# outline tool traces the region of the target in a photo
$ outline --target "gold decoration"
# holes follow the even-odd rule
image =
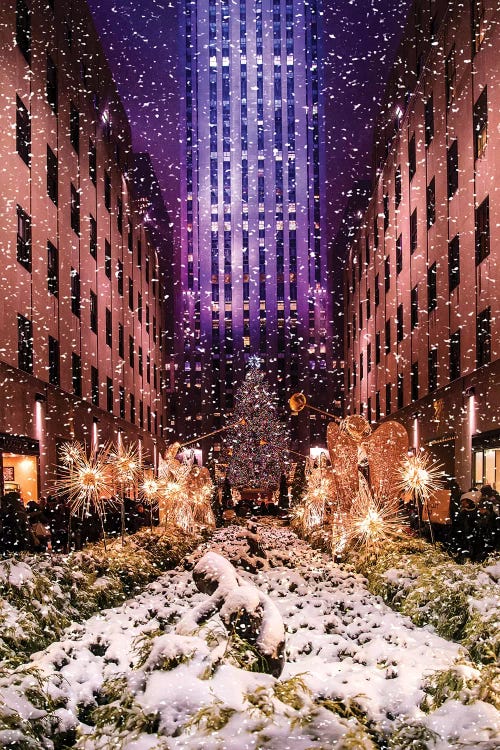
[[[372,434],[370,425],[362,415],[352,415],[343,420],[340,425],[330,422],[327,429],[327,443],[336,484],[336,494],[339,506],[343,511],[348,509],[359,490],[358,470],[367,478],[368,483],[374,493],[380,496],[391,497],[399,484],[398,468],[408,451],[408,436],[406,430],[400,423],[393,421],[383,422]]]
[[[307,403],[306,396],[302,393],[294,393],[288,401],[291,411],[297,413],[303,410]]]

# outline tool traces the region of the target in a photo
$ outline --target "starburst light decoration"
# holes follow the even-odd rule
[[[420,451],[414,455],[408,456],[402,463],[399,470],[400,477],[399,488],[403,493],[410,493],[419,502],[424,505],[426,504],[432,494],[443,486],[442,475],[442,464],[435,461],[424,451]]]
[[[61,477],[54,482],[54,491],[56,495],[62,495],[68,497],[71,514],[84,516],[93,508],[102,520],[105,514],[105,502],[113,495],[113,478],[108,461],[109,445],[98,451],[92,450],[87,457],[85,446],[75,442],[66,446],[67,455],[71,455],[71,461],[61,467]]]
[[[127,446],[120,443],[113,447],[109,454],[109,462],[112,469],[115,481],[118,485],[125,486],[136,485],[141,475],[141,463],[139,453],[137,446],[131,444]]]
[[[373,495],[364,476],[360,474],[359,479],[359,490],[354,500],[349,514],[344,517],[343,521],[344,543],[355,548],[362,548],[366,551],[376,553],[389,542],[404,534],[405,525],[399,511],[398,500],[389,498]],[[332,535],[332,548],[334,544],[338,547],[340,540]]]

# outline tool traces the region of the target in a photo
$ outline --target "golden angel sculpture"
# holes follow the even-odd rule
[[[408,452],[408,435],[406,430],[400,423],[393,421],[384,422],[373,431],[367,420],[362,415],[350,415],[338,423],[330,422],[327,429],[327,443],[335,482],[336,494],[340,507],[344,510],[348,510],[360,489],[359,473],[364,477],[373,495],[380,497],[392,498],[397,491],[400,480],[399,469]]]
[[[164,488],[159,501],[160,524],[165,524],[170,521],[187,530],[192,529],[196,524],[214,525],[215,521],[210,502],[213,487],[209,472],[205,467],[199,467],[194,461],[194,453],[190,452],[181,462],[177,457],[182,446],[177,442],[167,447],[164,456],[159,458],[158,476]]]

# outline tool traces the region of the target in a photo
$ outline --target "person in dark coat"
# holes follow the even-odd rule
[[[52,496],[48,496],[45,511],[45,516],[47,517],[50,529],[52,550],[56,552],[68,552],[68,537],[69,515],[68,511],[63,500]]]
[[[472,493],[466,493],[461,497],[460,504],[460,510],[457,517],[455,539],[458,561],[463,561],[465,557],[470,557],[475,547],[476,541],[476,523],[477,511],[476,504],[470,495]]]
[[[27,511],[18,492],[13,491],[5,494],[1,502],[0,515],[0,553],[10,552],[33,551],[37,545],[33,534],[32,534]]]
[[[472,560],[479,562],[483,561],[495,550],[496,524],[496,517],[494,501],[494,491],[490,485],[486,485],[481,488],[481,497],[478,504],[475,522],[476,527],[475,532],[474,543],[472,551]]]

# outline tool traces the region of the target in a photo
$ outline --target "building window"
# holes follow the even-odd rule
[[[458,233],[449,243],[448,250],[448,268],[449,290],[450,293],[460,284],[460,262],[459,239]]]
[[[429,392],[434,392],[437,388],[438,364],[438,352],[437,348],[433,348],[429,351],[428,362],[428,384]]]
[[[130,410],[130,422],[134,424],[135,424],[136,416],[135,402],[135,398],[134,394],[130,394],[129,398]]]
[[[31,45],[31,13],[25,1],[26,0],[17,0],[16,5],[16,43],[28,64],[30,63]]]
[[[114,402],[113,387],[113,382],[111,378],[107,376],[106,383],[107,406],[107,410],[109,413],[113,413]]]
[[[72,355],[72,385],[74,394],[78,397],[82,397],[82,376],[81,357],[73,352]]]
[[[399,206],[401,201],[402,195],[402,181],[401,166],[398,166],[395,173],[395,204],[396,210]]]
[[[98,319],[97,296],[91,289],[90,294],[90,326],[92,331],[97,334],[98,328]]]
[[[474,53],[478,52],[484,40],[486,34],[485,11],[485,7],[484,0],[472,0],[472,12],[473,16],[472,23],[473,49]]]
[[[138,292],[138,303],[137,309],[138,321],[142,324],[143,312],[142,294]]]
[[[474,151],[475,159],[481,158],[485,152],[487,141],[488,115],[487,92],[487,87],[485,87],[474,105],[473,117],[474,139]]]
[[[112,262],[111,253],[111,246],[108,240],[105,240],[104,247],[105,247],[104,260],[104,266],[105,274],[107,278],[111,279],[111,270]]]
[[[123,277],[124,279],[123,270],[123,265],[122,261],[118,260],[117,263],[117,269],[116,273],[118,294],[122,297],[124,292],[123,283]]]
[[[447,177],[448,199],[451,199],[458,189],[459,172],[458,165],[458,141],[455,139],[447,151]]]
[[[96,146],[94,142],[89,138],[89,176],[95,187],[97,178],[97,159]]]
[[[119,415],[121,419],[125,419],[125,390],[124,388],[121,384],[119,387]]]
[[[142,398],[139,402],[139,425],[142,430],[144,427],[144,406]]]
[[[134,339],[132,335],[129,335],[129,363],[131,368],[133,369],[134,367]]]
[[[376,362],[377,366],[380,362],[381,358],[381,336],[380,332],[376,332],[375,343],[375,352]]]
[[[142,243],[140,239],[138,239],[137,244],[137,264],[138,268],[141,268],[142,262]]]
[[[391,349],[391,320],[390,318],[386,321],[385,326],[385,353],[386,355],[390,353]]]
[[[433,139],[434,135],[434,117],[433,96],[431,95],[429,99],[426,100],[425,107],[424,117],[425,121],[425,144],[428,148]]]
[[[399,373],[397,377],[397,408],[402,409],[404,405],[404,377],[403,373]]]
[[[18,329],[18,365],[19,369],[31,374],[33,371],[33,330],[31,321],[18,313],[17,317]]]
[[[47,247],[47,284],[48,292],[57,297],[58,295],[58,281],[59,277],[58,260],[58,250],[52,243],[48,242]]]
[[[16,149],[19,155],[28,167],[30,166],[31,154],[31,125],[29,112],[17,94],[16,97]]]
[[[435,185],[435,180],[434,176],[429,184],[428,184],[426,192],[427,208],[427,228],[429,228],[435,223],[436,219],[436,208]]]
[[[80,202],[79,193],[71,183],[71,200],[70,204],[71,220],[71,227],[78,236],[80,233]]]
[[[430,312],[437,308],[437,272],[436,263],[434,263],[427,269],[427,278],[428,300],[428,311]]]
[[[59,385],[60,381],[60,356],[59,341],[51,336],[48,336],[48,348],[49,370],[49,382],[53,385]]]
[[[104,198],[105,206],[108,212],[112,211],[111,210],[111,179],[110,174],[107,170],[104,175]]]
[[[129,277],[128,280],[128,305],[130,310],[133,311],[134,307],[134,292],[133,281],[131,277]]]
[[[146,378],[148,383],[150,383],[151,379],[151,358],[150,354],[147,354],[146,359]]]
[[[72,103],[70,105],[70,142],[74,149],[77,154],[79,153],[79,142],[80,120],[80,116],[78,111]]]
[[[489,217],[489,197],[487,197],[476,210],[475,215],[475,253],[476,265],[478,265],[490,254],[490,240]]]
[[[142,347],[138,347],[138,369],[139,375],[143,376],[143,351]]]
[[[418,361],[412,363],[411,368],[411,398],[413,402],[418,401],[419,397],[419,378]]]
[[[124,358],[124,328],[123,326],[120,322],[118,325],[118,351],[119,355],[123,360]]]
[[[105,312],[106,334],[106,343],[110,348],[112,345],[112,316],[110,308],[106,308]]]
[[[385,413],[386,415],[390,415],[391,411],[391,383],[386,383],[385,388]]]
[[[371,343],[367,343],[367,373],[370,373],[372,368],[372,360]]]
[[[94,406],[99,406],[99,380],[98,369],[91,365],[91,401]]]
[[[359,373],[360,381],[363,380],[364,376],[364,355],[362,351],[360,354],[360,362]]]
[[[80,317],[81,311],[80,283],[80,278],[79,274],[75,269],[71,269],[71,275],[70,279],[71,283],[71,307],[72,313],[79,317]]]
[[[396,271],[398,276],[401,272],[403,267],[403,254],[402,239],[402,235],[400,234],[396,242]]]
[[[417,326],[418,322],[418,285],[417,285],[411,289],[411,326],[412,330]]]
[[[453,45],[445,63],[445,79],[446,101],[448,107],[450,105],[454,97],[456,82],[456,57],[455,46]]]
[[[410,217],[410,253],[413,255],[417,248],[418,237],[417,230],[417,209],[414,209]]]
[[[417,165],[416,162],[416,146],[415,135],[414,133],[409,142],[408,151],[409,178],[411,182],[415,174]]]
[[[56,65],[50,56],[47,56],[46,81],[46,94],[47,102],[56,116],[58,112],[58,78]]]
[[[449,349],[450,360],[449,364],[450,368],[450,380],[454,380],[460,377],[461,370],[460,353],[460,329],[457,329],[452,335],[450,339],[450,351]]]
[[[32,243],[31,220],[28,214],[18,205],[17,208],[17,261],[29,271],[31,272],[32,256]]]
[[[367,289],[366,308],[366,313],[367,319],[368,321],[371,317],[371,294],[370,289]]]
[[[97,261],[98,244],[97,231],[97,223],[95,218],[90,214],[89,219],[90,229],[89,248],[91,256]]]
[[[47,146],[47,194],[52,201],[57,207],[58,201],[58,163],[57,158],[49,146]]]
[[[397,342],[399,343],[403,340],[404,334],[404,328],[403,307],[402,303],[397,306]]]
[[[118,233],[122,234],[123,228],[123,203],[121,198],[117,196],[116,216]]]
[[[386,231],[389,225],[389,195],[387,194],[383,196],[383,202],[384,224],[384,232]]]
[[[389,291],[390,287],[391,276],[390,271],[390,258],[388,255],[385,259],[384,266],[384,272],[385,290],[386,294]]]
[[[375,295],[375,306],[378,306],[380,303],[379,279],[379,275],[377,272],[375,279],[375,285],[374,289]]]
[[[476,330],[477,366],[480,367],[491,361],[491,311],[489,307],[477,315]]]
[[[146,284],[149,284],[150,276],[150,260],[148,255],[146,255],[145,260],[145,280]]]

